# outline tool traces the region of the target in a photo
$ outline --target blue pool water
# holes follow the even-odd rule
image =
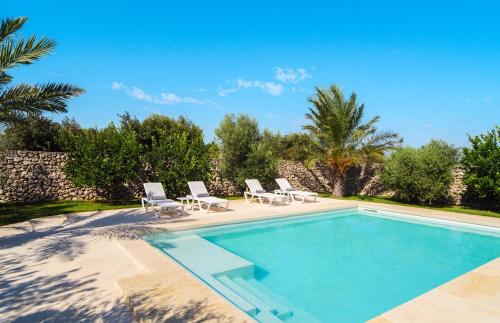
[[[496,232],[486,232],[443,225],[417,223],[355,209],[341,212],[332,212],[285,219],[211,228],[175,234],[161,234],[148,237],[148,241],[176,259],[237,305],[249,303],[247,312],[262,321],[281,320],[287,322],[302,322],[314,319],[323,322],[361,322],[372,318],[427,291],[495,258],[500,256],[500,239]],[[238,256],[223,274],[204,275],[204,263],[213,263],[214,269],[233,255]],[[193,250],[199,242],[207,248],[221,248],[229,252],[210,258],[211,249],[199,256],[192,255]],[[177,252],[175,239],[195,235],[194,244],[182,250],[180,241]],[[249,268],[247,262],[253,264],[253,270],[235,272],[233,268]],[[248,294],[250,282],[257,290],[252,294]],[[269,308],[270,315],[265,311],[270,302],[274,305]],[[191,261],[196,256],[198,263]],[[208,258],[201,262],[203,255]]]

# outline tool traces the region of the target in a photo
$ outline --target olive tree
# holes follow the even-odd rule
[[[397,149],[386,162],[384,168],[381,178],[384,185],[395,193],[396,197],[409,201],[418,201],[422,204],[426,203],[431,204],[438,200],[443,200],[447,197],[449,187],[452,181],[452,169],[458,162],[459,156],[458,154],[459,150],[443,141],[433,140],[431,142],[419,148],[406,147]]]

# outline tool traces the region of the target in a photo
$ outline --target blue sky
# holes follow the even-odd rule
[[[185,115],[202,127],[208,141],[224,114],[246,112],[257,118],[261,126],[285,133],[300,130],[315,86],[326,87],[336,82],[348,93],[355,91],[366,106],[366,116],[381,115],[380,129],[398,131],[409,145],[421,145],[433,138],[444,139],[456,145],[467,145],[466,133],[479,134],[500,123],[500,4],[490,1],[304,1],[296,4],[289,1],[214,1],[201,3],[194,1],[0,1],[4,17],[30,16],[24,34],[45,35],[59,42],[55,53],[32,66],[16,68],[13,73],[17,81],[35,82],[70,82],[85,88],[87,93],[71,102],[68,115],[86,126],[103,126],[118,119],[117,114],[127,111],[141,119],[151,113],[159,113],[174,117]]]

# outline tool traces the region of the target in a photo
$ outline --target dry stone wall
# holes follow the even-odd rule
[[[464,195],[466,192],[466,187],[463,182],[464,173],[465,173],[464,169],[459,166],[454,169],[452,174],[453,178],[452,183],[448,191],[449,198],[452,203],[456,205],[460,205],[462,202]]]
[[[221,161],[217,159],[213,159],[211,167],[209,177],[207,184],[207,189],[212,195],[223,196],[235,196],[243,194],[237,186],[232,182],[228,180],[223,178],[221,171]]]
[[[336,185],[335,181],[339,179],[334,179],[332,170],[327,167],[320,165],[312,168],[308,168],[299,162],[286,160],[282,160],[278,165],[277,171],[279,176],[287,178],[291,185],[302,190],[311,190],[317,192],[334,192],[335,189],[346,195],[358,194],[369,195],[376,195],[383,194],[384,190],[378,181],[380,170],[380,165],[369,165],[351,168],[347,173],[343,182]]]
[[[74,186],[66,177],[61,168],[64,164],[67,158],[65,154],[56,152],[26,151],[7,151],[3,155],[0,161],[0,202],[12,202],[50,200],[92,200],[97,198],[96,190],[90,188],[79,188]]]
[[[100,198],[94,188],[78,188],[67,180],[62,168],[67,158],[64,153],[31,151],[7,151],[0,158],[0,202],[12,202],[50,200],[92,200]],[[332,170],[323,166],[308,168],[299,162],[283,160],[277,164],[277,173],[279,177],[287,178],[293,186],[300,189],[318,192],[333,192],[340,185],[336,185]],[[380,195],[391,195],[379,184],[380,164],[353,168],[348,173],[340,188],[344,194]],[[220,160],[213,160],[211,171],[207,185],[211,194],[222,196],[230,196],[239,195],[243,193],[233,182],[223,179],[220,169]],[[460,168],[456,168],[453,173],[454,179],[449,191],[450,199],[454,204],[459,204],[465,191],[462,181],[464,171]],[[137,197],[142,195],[140,182],[134,186],[132,195]],[[271,190],[278,187],[267,187]]]

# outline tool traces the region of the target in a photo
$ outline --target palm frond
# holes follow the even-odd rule
[[[27,17],[19,17],[15,18],[6,18],[1,21],[0,26],[0,44],[5,40],[12,36],[15,33],[22,28],[25,23],[28,19]]]
[[[0,51],[0,72],[20,64],[30,64],[44,56],[52,52],[56,45],[55,41],[44,37],[38,40],[37,40],[35,36],[30,36],[27,40],[21,39],[15,41],[11,39],[6,40],[1,46]]]
[[[57,83],[48,83],[34,86],[26,84],[20,84],[9,87],[6,85],[13,79],[5,70],[20,65],[31,64],[45,55],[50,54],[56,46],[56,42],[45,37],[39,38],[32,36],[25,38],[20,38],[16,34],[22,27],[27,20],[24,16],[17,18],[8,18],[1,21],[0,32],[0,124],[18,121],[23,119],[28,115],[32,113],[53,112],[66,112],[68,100],[83,93],[84,90],[71,84]]]
[[[314,139],[317,145],[315,154],[310,158],[316,162],[320,160],[324,163],[335,168],[341,173],[345,172],[350,167],[381,155],[386,151],[395,147],[403,140],[397,134],[389,132],[377,132],[376,125],[380,118],[376,115],[366,123],[363,123],[365,105],[358,103],[356,94],[352,93],[347,100],[342,90],[338,85],[333,85],[326,89],[316,88],[316,95],[308,100],[312,104],[305,118],[311,122],[303,127]]]
[[[11,76],[6,73],[2,71],[0,71],[0,90],[2,86],[9,83],[12,79],[12,76]]]
[[[56,112],[67,112],[67,101],[73,97],[83,94],[84,90],[70,84],[62,84],[48,83],[46,84],[33,86],[26,84],[20,84],[5,90],[0,93],[0,122],[8,122],[13,119],[22,119],[27,113]]]

